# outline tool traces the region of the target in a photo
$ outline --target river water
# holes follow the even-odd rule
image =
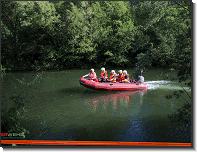
[[[181,130],[176,128],[168,117],[170,115],[183,105],[184,100],[174,98],[169,100],[165,99],[165,95],[171,94],[173,91],[181,89],[180,84],[175,81],[172,81],[161,79],[160,75],[161,69],[151,69],[143,75],[147,84],[148,88],[147,90],[135,91],[118,91],[112,92],[91,90],[84,87],[79,84],[80,77],[88,73],[90,70],[79,70],[53,71],[44,71],[41,81],[34,86],[36,87],[26,91],[29,95],[34,97],[33,99],[28,101],[25,105],[26,114],[21,118],[20,122],[30,133],[26,135],[26,139],[45,140],[60,140],[83,141],[111,141],[144,142],[191,142],[191,130],[187,128]],[[20,92],[20,90],[16,88],[16,79],[20,79],[21,81],[23,77],[25,82],[29,83],[35,78],[36,74],[35,72],[27,72],[23,73],[7,73],[1,80],[1,94],[2,103],[4,103],[8,106],[12,105],[12,101],[9,98],[15,89]],[[187,95],[183,94],[182,97],[189,102],[192,102]],[[98,76],[100,72],[99,70],[95,70]],[[129,73],[133,72],[131,68],[128,72]],[[191,91],[187,93],[191,95]]]

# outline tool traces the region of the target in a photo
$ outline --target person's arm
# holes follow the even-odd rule
[[[82,77],[86,77],[90,75],[88,74],[87,74]]]

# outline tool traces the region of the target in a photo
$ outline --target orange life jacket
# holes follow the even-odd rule
[[[103,71],[105,72],[101,72],[101,76],[102,78],[106,78],[107,80],[108,76],[107,71]],[[103,75],[106,73],[106,76]]]
[[[120,74],[120,72],[117,76],[117,78],[122,78],[123,77],[123,73]]]
[[[121,79],[125,79],[125,75],[123,74],[121,77]]]
[[[116,82],[116,74],[111,74],[110,77],[111,82]],[[115,78],[113,79],[113,75]],[[111,80],[112,78],[113,80]]]
[[[129,79],[129,75],[130,74],[125,74],[124,77],[124,79],[126,79],[125,76],[127,75],[128,77],[127,79]]]
[[[129,79],[129,74],[125,74],[124,73],[122,80],[128,81]],[[125,76],[127,75],[128,76],[126,80]]]
[[[123,74],[118,74],[117,79],[119,81],[126,79],[124,78],[124,74],[122,73]]]

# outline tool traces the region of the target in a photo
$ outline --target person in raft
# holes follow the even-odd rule
[[[123,78],[123,75],[122,70],[117,71],[120,72],[116,75],[117,79],[117,82],[121,82]]]
[[[97,80],[100,82],[106,82],[108,77],[107,70],[106,72],[104,67],[102,67],[101,69],[102,73],[101,71],[101,77]]]
[[[115,84],[116,80],[116,77],[115,70],[112,70],[111,73],[109,80],[110,82],[114,82]]]
[[[129,73],[128,75],[126,70],[124,70],[123,73],[122,82],[129,82]]]
[[[90,78],[90,80],[92,80],[96,82],[98,82],[98,81],[95,71],[94,73],[94,69],[92,68],[89,73],[83,76],[83,78],[89,76]]]
[[[141,76],[138,76],[138,81],[136,82],[143,83],[144,83],[144,78],[141,74]]]
[[[141,68],[141,76],[138,76],[137,81],[139,83],[144,83],[144,77],[142,76],[143,70]]]

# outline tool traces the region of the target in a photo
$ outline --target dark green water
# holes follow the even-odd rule
[[[26,139],[49,140],[63,140],[86,141],[124,141],[169,142],[191,142],[191,132],[185,131],[175,130],[175,126],[171,122],[168,116],[184,103],[181,99],[176,99],[166,100],[164,96],[173,92],[172,91],[181,89],[180,85],[176,82],[161,80],[160,77],[160,72],[158,69],[154,69],[147,72],[144,76],[148,87],[148,91],[122,91],[110,92],[90,90],[80,85],[79,82],[80,77],[88,73],[90,70],[71,70],[56,72],[44,72],[41,80],[34,88],[26,91],[31,95],[35,96],[32,100],[26,103],[25,109],[27,112],[25,116],[20,120],[24,127],[31,133],[26,135]],[[13,105],[9,99],[16,85],[16,78],[19,79],[25,78],[25,82],[31,82],[35,77],[37,73],[29,72],[24,73],[7,73],[1,80],[1,97],[2,101],[8,105]],[[95,70],[97,76],[101,74],[99,70]],[[183,94],[184,98],[189,101],[189,98]],[[127,72],[131,73],[132,69]]]

